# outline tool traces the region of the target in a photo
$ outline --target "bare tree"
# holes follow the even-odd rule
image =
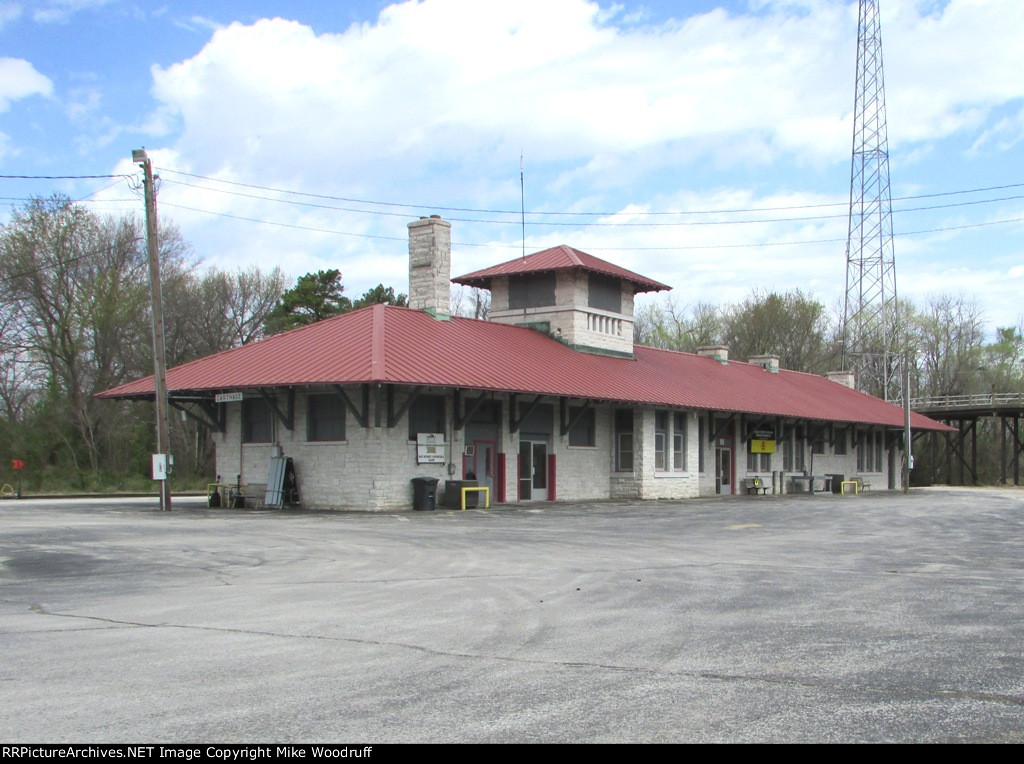
[[[140,363],[150,354],[144,320],[148,304],[146,259],[142,226],[136,218],[103,219],[57,195],[49,199],[36,199],[15,212],[0,236],[0,271],[7,276],[0,284],[0,302],[18,321],[17,359],[29,359],[46,378],[52,394],[64,400],[63,411],[90,468],[97,472],[101,463],[101,431],[112,422],[100,413],[106,404],[95,399],[94,394],[140,374]],[[73,439],[64,437],[73,460],[79,459]],[[175,253],[165,250],[163,257],[175,257]]]
[[[451,315],[472,318],[482,320],[487,320],[490,308],[490,291],[474,287],[470,288],[461,285],[452,290],[450,304]]]
[[[928,395],[955,395],[983,391],[978,388],[983,384],[981,373],[984,359],[985,331],[982,310],[976,301],[965,296],[932,295],[917,319],[916,334],[921,391]]]

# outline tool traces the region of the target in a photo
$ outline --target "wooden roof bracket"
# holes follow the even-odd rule
[[[361,398],[362,410],[358,409],[344,390],[341,385],[335,384],[332,387],[359,424],[364,429],[368,428],[369,422],[369,385],[365,384],[361,385]]]
[[[422,385],[414,388],[404,403],[396,410],[394,404],[394,385],[387,385],[387,427],[390,429],[396,427],[398,423],[405,414],[416,399],[422,392],[424,388]]]
[[[807,442],[812,443],[820,436],[832,425],[828,422],[823,423],[815,429],[811,424],[810,420],[807,421],[807,431],[806,438]]]
[[[510,395],[509,418],[509,433],[513,434],[518,432],[522,423],[529,417],[541,402],[545,395],[539,395],[531,402],[527,406],[525,411],[520,417],[516,418],[517,402],[518,396],[514,392]]]
[[[848,435],[853,429],[853,425],[851,422],[845,426],[839,424],[833,423],[832,427],[830,445],[834,448],[836,440],[836,435],[837,431],[842,433],[844,438],[849,439]]]
[[[560,400],[560,427],[561,437],[565,437],[569,432],[586,413],[587,411],[592,409],[594,405],[594,399],[584,399],[579,411],[570,420],[568,415],[569,411],[568,398],[562,397]]]
[[[454,426],[455,430],[462,430],[486,400],[493,400],[493,394],[487,395],[482,394],[477,398],[467,398],[467,402],[469,407],[464,414],[459,414],[462,410],[462,390],[457,387],[454,391]]]
[[[756,422],[752,422],[749,418],[744,420],[744,441],[750,440],[751,431],[756,430],[761,427],[766,423],[771,423],[772,417],[762,416]]]
[[[294,429],[295,397],[295,387],[288,387],[286,391],[286,402],[287,408],[286,412],[282,411],[277,401],[276,396],[272,395],[267,389],[263,388],[259,389],[260,394],[268,403],[274,413],[285,428],[290,431]]]
[[[713,430],[710,426],[708,429],[708,435],[709,433],[708,443],[715,443],[731,426],[737,415],[733,412],[724,421],[717,431]],[[712,424],[714,421],[714,417],[712,417]]]
[[[203,427],[214,432],[221,433],[225,432],[223,404],[218,405],[208,400],[192,400],[188,402],[200,408],[199,412],[187,407],[182,403],[173,399],[169,399],[170,405],[182,412],[188,417]]]

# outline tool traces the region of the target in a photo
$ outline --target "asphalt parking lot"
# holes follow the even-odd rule
[[[174,513],[160,514],[154,500],[0,501],[0,738],[5,742],[1019,742],[1024,741],[1024,489],[921,489],[908,496],[880,492],[859,497],[795,496],[630,504],[541,505],[525,508],[385,514],[207,509],[197,500],[178,500]]]

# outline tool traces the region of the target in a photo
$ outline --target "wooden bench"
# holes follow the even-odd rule
[[[756,477],[754,478],[744,478],[743,483],[744,487],[748,495],[760,490],[761,495],[766,495],[769,488],[766,484],[765,486],[761,478]]]
[[[261,509],[265,499],[266,489],[266,484],[249,484],[209,483],[207,490],[207,506],[217,506],[227,508],[243,508],[247,505],[253,508]],[[215,504],[214,493],[219,494],[219,503]]]

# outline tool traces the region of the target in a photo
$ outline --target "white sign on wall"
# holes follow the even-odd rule
[[[233,393],[223,393],[215,395],[215,402],[217,403],[238,402],[243,400],[243,392],[235,392]]]
[[[446,446],[443,433],[417,433],[417,464],[443,464],[446,460]]]

